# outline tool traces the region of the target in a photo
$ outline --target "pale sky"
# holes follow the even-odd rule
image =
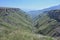
[[[39,10],[53,6],[58,5],[60,4],[60,0],[0,0],[0,7],[14,7],[19,8],[25,10]]]

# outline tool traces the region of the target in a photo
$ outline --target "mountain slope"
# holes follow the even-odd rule
[[[49,10],[51,11],[47,11],[45,14],[43,11],[43,14],[41,14],[38,16],[37,17],[35,20],[35,24],[34,22],[36,29],[36,33],[37,33],[50,36],[55,37],[59,37],[60,39],[60,30],[59,32],[60,28],[60,10]],[[40,17],[39,18],[39,16],[40,16]]]
[[[0,40],[55,40],[55,39],[50,37],[41,35],[40,34],[36,34],[32,31],[36,28],[32,26],[34,25],[33,24],[31,19],[30,16],[27,15],[26,12],[25,12],[18,8],[2,8],[1,6],[0,11]]]
[[[32,31],[32,27],[31,20],[28,20],[31,18],[27,18],[29,17],[24,13],[26,12],[24,12],[18,8],[0,8],[0,38],[7,35],[12,32],[18,29],[25,31],[27,31],[31,32]],[[4,35],[3,36],[3,34],[4,34]]]

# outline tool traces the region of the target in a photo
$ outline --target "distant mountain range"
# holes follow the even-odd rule
[[[56,5],[58,6],[52,6],[54,7],[47,8],[40,10],[35,10],[27,12],[33,17],[33,18],[42,13],[45,11],[53,10],[58,9],[60,9],[60,5]]]

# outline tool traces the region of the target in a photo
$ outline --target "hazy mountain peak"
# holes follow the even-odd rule
[[[40,10],[33,10],[28,12],[32,17],[33,18],[46,11],[58,9],[60,9],[60,5],[56,5],[58,6],[54,6],[47,8]]]

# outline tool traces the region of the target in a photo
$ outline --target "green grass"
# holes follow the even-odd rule
[[[0,40],[56,40],[48,36],[44,36],[39,34],[39,35],[34,33],[33,31],[35,27],[33,26],[34,24],[32,23],[32,19],[30,18],[30,16],[27,16],[27,14],[25,14],[25,12],[22,11],[23,10],[15,9],[19,11],[16,11],[8,8],[9,10],[8,11],[3,11],[3,10],[0,12],[1,15],[0,15]],[[8,15],[5,15],[6,13],[8,13]],[[5,15],[5,16],[4,15]]]
[[[14,31],[10,33],[6,36],[5,36],[2,38],[0,40],[55,40],[53,38],[45,36],[40,35],[42,36],[40,36],[36,34],[29,32],[21,30],[18,30]]]
[[[52,34],[57,31],[55,30],[58,26],[59,28],[59,21],[58,23],[55,19],[51,19],[48,15],[49,14],[42,14],[40,18],[39,18],[34,22],[38,23],[38,26],[35,27],[39,27],[35,29],[37,30],[34,32],[40,33],[44,35],[53,36]]]

